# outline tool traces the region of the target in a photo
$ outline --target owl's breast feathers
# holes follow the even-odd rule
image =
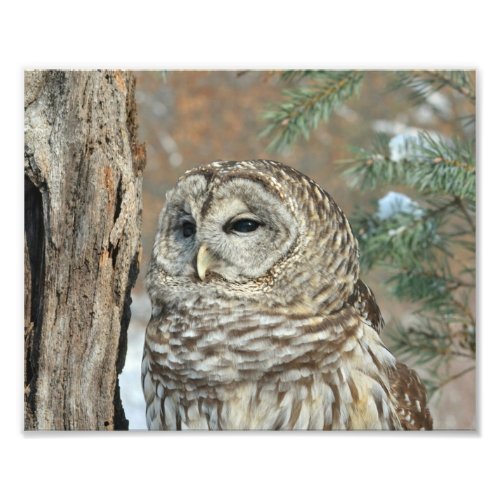
[[[369,288],[360,281],[356,293],[343,308],[326,316],[320,316],[269,308],[266,312],[249,309],[245,303],[217,304],[202,297],[178,307],[158,308],[148,327],[143,362],[143,385],[146,398],[148,426],[152,429],[182,429],[187,428],[224,429],[429,429],[433,425],[426,405],[425,390],[415,373],[396,361],[383,344],[378,332],[384,323]]]

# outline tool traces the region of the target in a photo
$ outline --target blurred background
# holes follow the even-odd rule
[[[147,150],[147,164],[144,172],[143,215],[143,248],[140,274],[132,294],[132,316],[128,336],[128,352],[124,370],[120,377],[121,395],[131,429],[146,429],[145,410],[140,379],[140,368],[145,329],[150,315],[150,305],[143,283],[152,248],[159,213],[163,205],[165,193],[184,171],[200,163],[207,163],[218,159],[233,160],[265,158],[278,160],[303,172],[315,180],[330,193],[349,218],[360,208],[376,211],[373,198],[382,199],[392,188],[380,189],[370,196],[349,186],[341,173],[340,164],[353,157],[352,147],[367,148],[371,145],[375,134],[382,133],[395,137],[411,133],[419,129],[431,129],[450,137],[457,134],[455,117],[470,111],[460,97],[449,91],[434,92],[417,105],[410,105],[406,95],[388,90],[392,72],[367,72],[359,95],[337,108],[329,121],[320,124],[308,140],[300,139],[291,147],[279,153],[268,149],[270,138],[260,136],[266,124],[262,113],[283,100],[283,89],[289,87],[276,71],[182,71],[162,72],[136,72],[137,83],[136,96],[139,119],[139,135]],[[430,406],[436,429],[475,429],[475,370],[447,383],[448,384],[431,397]],[[374,291],[388,328],[394,320],[403,321],[415,312],[415,304],[394,300],[384,283],[384,270],[375,269],[362,278]],[[453,368],[460,372],[463,361],[457,360]],[[391,349],[391,340],[383,335],[384,340]]]

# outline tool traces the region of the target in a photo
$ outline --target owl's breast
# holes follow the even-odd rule
[[[397,428],[398,422],[387,388],[388,382],[381,366],[394,364],[394,360],[380,342],[377,335],[362,323],[341,315],[335,318],[313,317],[298,314],[285,316],[278,311],[257,314],[244,308],[225,306],[211,309],[206,302],[200,309],[196,303],[189,311],[183,309],[164,311],[152,317],[147,331],[143,369],[143,382],[151,428],[266,429],[336,429],[359,428]]]
[[[201,429],[210,430],[296,430],[399,429],[400,424],[392,406],[381,386],[373,380],[352,379],[343,369],[328,377],[315,374],[293,383],[267,382],[240,382],[218,386],[207,392],[187,388],[166,390],[161,384],[156,383],[153,397],[146,408],[149,429],[168,430]]]

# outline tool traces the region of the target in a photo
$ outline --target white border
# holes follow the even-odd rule
[[[5,30],[0,34],[4,57],[1,84],[3,182],[2,211],[6,229],[3,247],[8,253],[3,260],[7,273],[1,296],[8,323],[3,329],[1,377],[4,395],[1,414],[3,490],[25,498],[143,498],[151,497],[213,498],[341,498],[436,498],[471,499],[490,489],[496,491],[499,402],[498,379],[499,330],[497,317],[498,249],[498,138],[499,86],[497,57],[498,31],[494,2],[428,1],[405,3],[398,1],[354,2],[344,5],[316,1],[188,2],[173,7],[166,2],[99,2],[91,0],[84,3],[55,1],[25,2],[20,6],[10,6],[4,18]],[[248,69],[321,67],[389,69],[421,67],[478,68],[479,204],[479,363],[478,432],[451,432],[432,435],[369,433],[335,434],[282,433],[166,434],[22,433],[22,277],[22,147],[22,70],[34,67],[80,68],[117,67],[132,69]],[[18,307],[10,307],[13,296]]]

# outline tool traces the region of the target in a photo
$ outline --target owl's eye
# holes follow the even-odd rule
[[[196,226],[193,222],[185,221],[182,225],[182,232],[184,237],[186,238],[190,237],[195,234],[196,230]]]
[[[240,233],[247,233],[255,231],[261,224],[255,220],[249,219],[239,219],[230,225],[231,230]]]

